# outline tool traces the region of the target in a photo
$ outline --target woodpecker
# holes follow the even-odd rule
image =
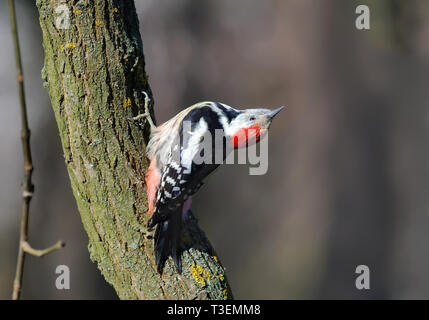
[[[171,255],[179,275],[182,271],[180,244],[182,224],[186,222],[188,211],[191,205],[192,197],[201,187],[205,178],[221,164],[214,161],[207,161],[202,163],[195,161],[196,156],[200,157],[208,150],[201,147],[208,134],[213,138],[217,129],[223,132],[221,149],[224,153],[221,157],[223,161],[232,149],[244,147],[259,141],[269,128],[272,120],[284,107],[273,110],[265,109],[251,109],[239,110],[219,102],[202,102],[192,105],[161,125],[156,126],[150,116],[149,107],[150,100],[147,94],[143,92],[145,96],[145,113],[130,119],[135,121],[145,117],[151,128],[151,134],[146,150],[150,165],[145,178],[147,191],[149,220],[147,226],[149,230],[156,227],[154,238],[155,258],[158,272],[161,274],[166,261]],[[211,159],[214,160],[219,149],[213,146]]]

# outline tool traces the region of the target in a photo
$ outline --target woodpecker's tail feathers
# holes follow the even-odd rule
[[[156,260],[157,270],[161,275],[163,270],[165,263],[169,256],[172,257],[178,273],[181,274],[182,272],[181,256],[180,245],[182,226],[182,220],[180,212],[175,212],[171,214],[169,219],[158,223],[156,228],[154,240],[155,242],[155,254]]]

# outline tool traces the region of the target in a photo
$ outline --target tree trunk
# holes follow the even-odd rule
[[[146,123],[144,129],[126,119],[143,112],[144,99],[143,90],[152,96],[147,77],[138,20],[133,1],[105,0],[94,1],[58,0],[37,0],[45,54],[45,64],[42,74],[55,114],[71,184],[84,227],[88,235],[90,258],[95,262],[107,281],[112,284],[121,299],[227,299],[232,297],[223,269],[204,233],[193,216],[184,231],[183,275],[177,274],[170,258],[161,277],[156,270],[152,239],[148,235],[145,227],[147,220],[147,202],[144,178],[148,163],[144,155],[149,129]]]

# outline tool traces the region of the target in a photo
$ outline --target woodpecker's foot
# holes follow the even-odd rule
[[[148,239],[152,239],[154,236],[155,229],[155,225],[153,225],[152,218],[151,218],[146,225],[146,232],[147,230],[146,237]]]
[[[146,226],[146,235],[145,233],[146,239],[153,239],[154,237],[155,229],[154,227],[150,227]]]
[[[153,221],[153,217],[152,217],[148,220],[147,224],[147,228],[148,230],[152,230],[155,226],[157,224]]]
[[[132,118],[128,118],[129,121],[137,121],[143,118],[147,118],[146,119],[149,123],[151,127],[152,128],[156,127],[154,124],[154,123],[150,114],[149,107],[150,99],[148,95],[144,90],[143,93],[145,96],[145,101],[144,106],[145,112],[142,114],[140,114]]]

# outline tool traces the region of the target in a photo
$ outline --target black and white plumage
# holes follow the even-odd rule
[[[217,151],[213,142],[210,157],[213,161],[195,161],[196,157],[201,158],[208,149],[200,148],[207,134],[214,139],[216,129],[224,132],[222,146],[223,153],[222,160],[226,157],[225,147],[228,143],[234,147],[240,147],[241,145],[234,144],[234,139],[239,133],[243,135],[243,129],[247,144],[247,129],[252,128],[257,129],[257,141],[263,131],[268,129],[272,119],[283,107],[273,111],[266,109],[256,109],[238,110],[224,104],[215,102],[204,102],[196,104],[184,110],[168,121],[158,127],[154,126],[147,109],[148,103],[147,98],[146,113],[133,119],[145,116],[151,124],[151,136],[147,148],[147,155],[150,161],[150,166],[146,176],[146,182],[148,198],[148,213],[151,217],[148,223],[148,228],[156,227],[154,240],[156,261],[158,272],[162,273],[163,267],[167,259],[171,255],[179,273],[182,273],[180,242],[182,225],[190,206],[192,197],[202,185],[204,179],[218,167],[220,163],[216,157]]]

